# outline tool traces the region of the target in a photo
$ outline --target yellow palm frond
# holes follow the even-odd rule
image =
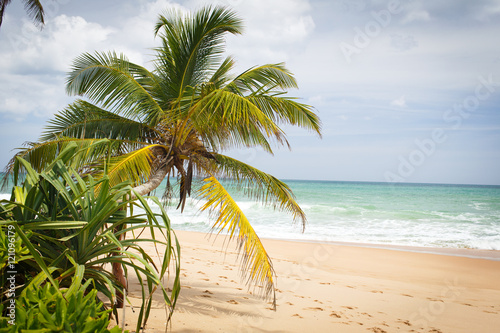
[[[114,186],[124,181],[129,180],[135,185],[143,183],[147,181],[151,173],[155,156],[154,150],[161,149],[167,150],[168,147],[158,144],[152,144],[154,145],[149,145],[124,155],[114,157],[109,160],[106,165],[101,165],[100,168],[106,169],[110,182],[110,186]]]
[[[243,259],[241,269],[242,276],[249,285],[254,284],[263,286],[262,291],[262,296],[273,299],[273,306],[276,307],[275,284],[275,274],[271,260],[255,231],[248,220],[234,200],[218,180],[214,177],[205,178],[205,183],[197,193],[207,201],[201,209],[203,211],[208,210],[218,217],[212,229],[218,229],[219,233],[224,230],[228,230],[230,239],[237,235],[238,248],[243,255]]]

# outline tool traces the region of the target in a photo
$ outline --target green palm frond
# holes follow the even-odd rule
[[[214,168],[219,175],[226,178],[240,186],[248,188],[246,194],[261,202],[266,205],[270,205],[279,210],[292,214],[294,221],[300,221],[304,230],[306,223],[306,215],[296,201],[292,191],[288,185],[276,178],[249,165],[230,157],[220,154],[214,154],[216,161]]]
[[[221,88],[225,86],[226,86],[226,84],[230,79],[229,73],[233,68],[235,64],[235,60],[231,57],[227,57],[222,63],[209,80],[209,84],[211,84],[216,88]],[[203,96],[203,92],[200,94]]]
[[[226,90],[217,89],[199,101],[193,108],[191,118],[197,131],[208,140],[220,144],[220,148],[234,147],[242,144],[248,147],[253,146],[260,146],[272,154],[272,150],[267,138],[275,139],[280,144],[287,143],[284,133],[273,121],[254,104],[244,97]]]
[[[274,90],[279,89],[282,91],[292,88],[297,88],[297,83],[293,75],[284,65],[284,63],[279,63],[277,64],[270,64],[253,67],[237,76],[228,86],[229,89],[238,91],[242,94],[249,92],[255,93],[264,90],[272,89]]]
[[[262,294],[264,297],[273,299],[273,305],[276,306],[275,285],[275,274],[271,260],[254,230],[246,217],[233,199],[226,190],[215,177],[208,177],[199,191],[198,195],[207,201],[201,209],[203,211],[207,210],[216,216],[216,221],[212,228],[220,231],[227,230],[230,238],[237,237],[238,247],[243,256],[241,271],[243,278],[247,279],[247,284],[263,285]]]
[[[40,27],[44,25],[44,10],[42,5],[40,1],[38,0],[23,0],[25,9],[29,17],[34,21],[35,25],[40,26]]]
[[[270,118],[277,123],[283,123],[298,126],[315,132],[321,137],[321,122],[316,114],[312,110],[311,106],[297,102],[294,98],[283,96],[267,94],[254,94],[246,97]]]
[[[75,144],[79,148],[79,152],[73,160],[73,165],[78,166],[77,169],[81,169],[89,163],[108,154],[109,140],[103,139],[83,139],[68,137],[62,137],[54,140],[43,142],[31,142],[25,143],[26,148],[18,148],[19,152],[10,160],[5,170],[6,176],[12,173],[16,158],[21,158],[29,162],[33,168],[38,171],[42,170],[53,162],[61,152],[69,146]]]
[[[108,53],[97,53],[93,55],[86,53],[75,59],[72,69],[67,78],[67,90],[68,94],[85,95],[96,103],[100,104],[105,108],[110,107],[116,111],[132,117],[146,117],[153,111],[161,114],[162,110],[157,101],[150,95],[149,91],[155,84],[155,79],[152,75],[145,77],[149,72],[144,69],[139,70],[140,66],[134,64],[130,62],[122,55],[118,55],[113,52]]]
[[[107,111],[83,100],[77,100],[55,115],[55,118],[49,121],[40,140],[43,141],[53,140],[54,138],[63,136],[68,137],[92,139],[106,138],[112,140],[125,140],[128,142],[137,142],[143,145],[160,134],[155,129],[141,122],[123,117],[112,112]]]
[[[162,78],[167,80],[170,92],[170,96],[180,98],[188,85],[194,87],[204,82],[216,71],[224,50],[224,37],[226,33],[237,34],[241,33],[242,27],[242,22],[233,11],[223,7],[214,7],[208,6],[201,9],[194,14],[182,14],[178,11],[172,11],[160,16],[154,32],[162,39],[162,47],[157,49],[158,53],[156,68]]]

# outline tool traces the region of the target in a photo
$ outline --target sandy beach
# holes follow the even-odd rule
[[[312,243],[264,239],[263,243],[272,259],[277,276],[277,310],[273,311],[269,303],[253,295],[240,280],[235,242],[225,242],[225,236],[215,237],[200,233],[177,231],[182,248],[182,289],[170,330],[174,332],[350,332],[440,332],[444,333],[471,332],[491,333],[498,332],[500,327],[500,264],[498,251],[450,250],[438,254],[407,251],[411,248],[386,249],[357,245]],[[158,296],[158,303],[153,310],[145,332],[165,332],[165,311]],[[129,283],[129,297],[134,305],[139,295],[137,280],[131,279]],[[126,311],[127,329],[132,329],[135,315],[129,306]],[[417,251],[428,251],[431,249],[411,249]]]

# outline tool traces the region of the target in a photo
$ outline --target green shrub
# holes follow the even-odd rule
[[[81,286],[77,280],[79,287],[76,292],[72,292],[71,288],[67,290],[60,289],[48,282],[41,287],[33,283],[24,289],[16,301],[15,318],[5,317],[0,319],[0,333],[34,332],[59,333],[94,333],[98,332],[109,333],[118,333],[122,330],[117,326],[108,331],[108,327],[110,323],[109,314],[112,310],[106,310],[101,302],[97,302],[97,289],[87,290],[92,280]],[[61,291],[66,291],[65,295]]]

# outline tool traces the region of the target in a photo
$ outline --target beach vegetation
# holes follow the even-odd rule
[[[52,119],[38,142],[30,143],[16,155],[27,160],[36,171],[50,164],[67,145],[75,142],[83,153],[73,160],[72,168],[82,174],[97,180],[93,188],[105,191],[129,180],[133,187],[132,195],[142,196],[155,190],[162,182],[167,183],[163,198],[173,200],[173,190],[177,189],[177,208],[183,211],[188,197],[193,196],[206,202],[201,209],[210,212],[214,220],[213,231],[217,233],[227,233],[231,239],[236,239],[242,256],[241,274],[249,286],[261,286],[262,295],[275,301],[275,275],[271,260],[250,222],[228,192],[227,185],[246,189],[246,194],[262,203],[291,214],[293,220],[305,226],[306,216],[296,201],[289,186],[275,177],[222,153],[237,148],[255,147],[273,155],[274,147],[289,146],[283,126],[299,126],[320,135],[320,121],[312,107],[289,95],[287,91],[298,87],[294,76],[283,63],[258,65],[235,75],[235,58],[225,55],[225,39],[228,34],[239,35],[243,30],[243,22],[233,10],[218,6],[206,6],[193,13],[171,10],[159,15],[153,32],[161,44],[154,49],[154,58],[149,69],[129,61],[125,55],[112,52],[85,53],[76,58],[67,77],[66,88],[69,94],[85,97],[69,105]],[[15,163],[14,159],[6,170],[12,173]]]
[[[69,333],[93,333],[97,332],[108,333],[121,333],[122,329],[117,325],[109,330],[111,309],[105,309],[104,305],[97,299],[97,289],[90,288],[93,280],[89,279],[84,285],[77,281],[68,288],[60,288],[57,281],[55,285],[48,283],[43,284],[43,279],[35,278],[22,292],[16,300],[15,309],[15,317],[14,321],[9,316],[0,318],[0,333],[34,332]],[[0,317],[1,313],[3,305],[0,305]],[[15,325],[10,324],[11,320]]]
[[[180,248],[165,211],[155,212],[151,209],[149,201],[160,206],[159,199],[152,197],[145,198],[134,192],[129,182],[110,185],[108,176],[104,174],[97,181],[90,175],[83,178],[71,165],[89,148],[80,149],[73,141],[67,145],[48,166],[38,173],[26,160],[17,157],[13,167],[13,185],[11,199],[0,201],[0,224],[3,234],[1,239],[15,244],[17,250],[15,263],[10,263],[9,253],[5,254],[5,249],[0,253],[2,261],[0,295],[2,303],[7,304],[17,294],[22,299],[27,297],[30,302],[34,296],[27,288],[37,287],[45,283],[45,296],[50,297],[39,302],[46,304],[52,299],[52,294],[57,294],[54,300],[59,306],[73,306],[72,299],[65,296],[74,295],[81,301],[83,296],[78,290],[84,293],[90,303],[103,304],[117,317],[116,304],[122,296],[127,286],[113,274],[112,266],[117,263],[140,281],[141,293],[137,325],[137,330],[147,322],[153,300],[151,296],[156,290],[160,290],[170,319],[180,290]],[[47,315],[58,317],[59,309],[54,313],[47,313],[45,307],[34,306],[41,311],[37,318]],[[145,228],[149,229],[151,237],[138,237]],[[7,279],[15,279],[15,290],[10,289]],[[159,254],[158,246],[165,248],[164,253]],[[156,252],[159,258],[157,263],[152,257]],[[60,317],[55,325],[65,324]],[[149,252],[144,249],[145,245],[151,246]],[[20,173],[21,167],[25,172],[22,178]],[[167,287],[164,280],[170,282]],[[95,314],[101,319],[102,314]]]

